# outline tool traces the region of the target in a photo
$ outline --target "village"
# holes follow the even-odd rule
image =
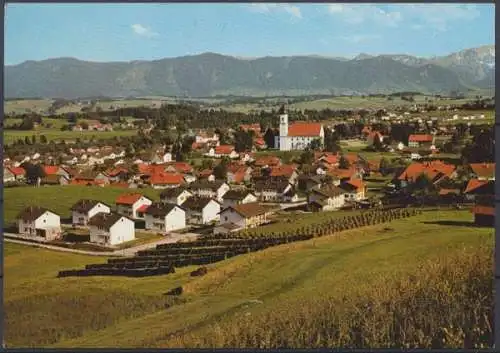
[[[495,165],[494,161],[460,164],[446,161],[450,154],[443,150],[461,151],[459,145],[473,130],[470,120],[484,119],[484,114],[471,114],[461,117],[462,124],[453,124],[460,116],[454,111],[449,112],[450,119],[422,118],[421,112],[416,118],[409,113],[378,112],[365,121],[357,136],[355,132],[345,140],[334,140],[335,126],[319,122],[299,121],[291,122],[284,105],[276,112],[279,128],[263,131],[260,123],[242,124],[231,133],[245,132],[252,139],[243,152],[233,144],[221,143],[220,129],[199,129],[186,132],[192,142],[189,151],[199,157],[197,164],[179,160],[173,146],[161,146],[139,156],[120,146],[89,147],[84,149],[68,145],[65,159],[50,153],[19,156],[13,160],[4,159],[4,184],[14,188],[27,183],[35,187],[67,186],[64,192],[71,193],[72,186],[124,189],[112,205],[98,199],[81,199],[69,207],[71,219],[63,219],[47,205],[29,204],[17,217],[15,230],[8,232],[8,236],[21,240],[47,242],[63,238],[65,232],[84,231],[90,243],[109,248],[134,241],[137,230],[167,237],[177,233],[193,235],[210,234],[227,234],[273,223],[277,214],[284,215],[289,209],[304,214],[313,212],[378,208],[391,204],[408,205],[431,203],[458,207],[462,204],[474,204],[475,222],[492,226],[494,216],[490,196],[494,193]],[[394,126],[412,123],[417,127],[405,142],[394,139],[387,127],[388,122]],[[154,200],[142,193],[144,189],[156,190],[160,200]],[[357,146],[359,152],[342,150],[342,146]],[[355,118],[343,123],[342,128],[356,123]],[[104,127],[97,123],[94,128],[85,123],[87,129]]]

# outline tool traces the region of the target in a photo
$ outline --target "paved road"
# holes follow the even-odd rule
[[[134,256],[136,252],[153,248],[160,244],[174,243],[180,240],[189,240],[197,237],[197,234],[191,233],[180,234],[176,233],[169,234],[169,235],[162,239],[152,242],[125,249],[116,250],[111,252],[106,252],[90,251],[67,248],[65,248],[47,244],[36,243],[23,240],[17,234],[9,233],[4,233],[4,235],[17,238],[18,239],[4,238],[4,241],[14,243],[37,247],[58,251],[74,253],[86,255],[99,256],[121,256],[123,257]]]

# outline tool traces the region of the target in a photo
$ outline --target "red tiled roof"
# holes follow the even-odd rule
[[[158,173],[152,175],[149,180],[152,185],[172,185],[183,184],[184,182],[184,177],[182,174],[176,173]]]
[[[495,176],[495,163],[471,163],[470,166],[474,173],[479,177],[486,177],[486,178]]]
[[[271,167],[270,176],[275,177],[282,176],[291,177],[296,169],[296,165],[283,165],[275,167]]]
[[[231,154],[232,151],[234,151],[234,146],[230,145],[221,145],[215,147],[215,153],[221,155],[227,155]]]
[[[119,195],[115,202],[116,204],[127,205],[132,205],[138,201],[144,195],[137,193],[129,193],[125,194]]]
[[[107,175],[112,177],[116,176],[121,173],[127,173],[128,171],[128,170],[122,167],[117,167],[119,168],[112,168],[107,170],[106,173]]]
[[[329,156],[324,156],[319,159],[325,163],[330,164],[337,164],[339,161],[339,157],[335,155],[327,155]]]
[[[200,170],[199,175],[201,177],[208,177],[213,174],[213,171],[210,169],[205,169],[201,171]]]
[[[203,146],[206,144],[193,142],[191,147],[193,150],[197,150],[203,148]]]
[[[493,216],[495,216],[495,208],[493,207],[487,206],[477,205],[472,208],[472,213],[477,214]]]
[[[265,165],[272,166],[276,166],[280,164],[280,160],[278,157],[274,156],[263,156],[256,159],[255,164],[257,166],[267,166]]]
[[[468,193],[477,189],[489,183],[489,182],[485,180],[471,179],[468,183],[464,192],[467,193]]]
[[[192,172],[193,168],[189,163],[183,162],[169,162],[171,163],[167,163],[167,167],[172,166],[174,167],[177,172],[182,173],[188,173]]]
[[[46,175],[56,175],[59,170],[59,166],[44,166],[43,168]]]
[[[254,143],[259,146],[262,146],[266,144],[264,139],[262,138],[259,138],[255,139]]]
[[[314,123],[298,122],[290,125],[288,129],[288,136],[305,136],[309,137],[313,136],[317,136],[319,137],[322,125],[319,123]]]
[[[433,138],[433,136],[428,134],[413,134],[409,136],[409,141],[412,142],[432,142]]]
[[[440,161],[433,161],[435,162],[421,163],[416,162],[409,165],[403,173],[399,176],[398,180],[405,180],[407,179],[411,181],[415,180],[418,176],[422,174],[426,174],[430,179],[433,179],[441,173],[444,176],[450,176],[454,172],[456,167],[452,165],[446,164]]]

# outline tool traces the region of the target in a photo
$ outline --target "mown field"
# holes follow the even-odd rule
[[[135,135],[138,132],[134,130],[100,131],[84,131],[80,132],[76,131],[62,131],[55,129],[39,129],[31,131],[8,130],[4,131],[4,144],[10,144],[20,139],[24,140],[26,136],[31,137],[34,135],[39,139],[41,135],[44,135],[48,141],[53,140],[59,141],[64,140],[68,142],[76,140],[77,138],[84,139],[89,139],[93,137],[96,139],[109,139],[114,137]]]
[[[97,258],[55,252],[5,243],[5,340],[8,347],[48,346],[55,347],[260,347],[265,348],[336,347],[432,347],[459,347],[465,345],[457,329],[462,328],[473,342],[487,344],[492,334],[486,323],[491,311],[493,228],[472,228],[470,211],[433,211],[417,216],[369,227],[343,232],[340,237],[325,237],[276,247],[210,265],[208,274],[202,278],[188,275],[195,267],[180,268],[175,274],[153,278],[56,278],[57,271],[98,262]],[[177,301],[163,295],[166,291],[182,284],[184,291]],[[471,328],[480,330],[470,336]]]
[[[138,192],[154,200],[159,200],[160,191],[151,188],[139,189],[129,189],[110,187],[65,186],[49,186],[36,188],[29,186],[24,187],[4,188],[4,215],[5,223],[13,222],[18,213],[25,207],[32,205],[36,205],[47,208],[61,215],[63,219],[71,216],[70,207],[79,200],[84,198],[89,199],[95,199],[109,204],[114,207],[116,198],[122,193]]]

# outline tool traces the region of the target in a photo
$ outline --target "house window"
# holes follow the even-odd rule
[[[225,221],[228,221],[228,217],[226,215],[224,218]]]

